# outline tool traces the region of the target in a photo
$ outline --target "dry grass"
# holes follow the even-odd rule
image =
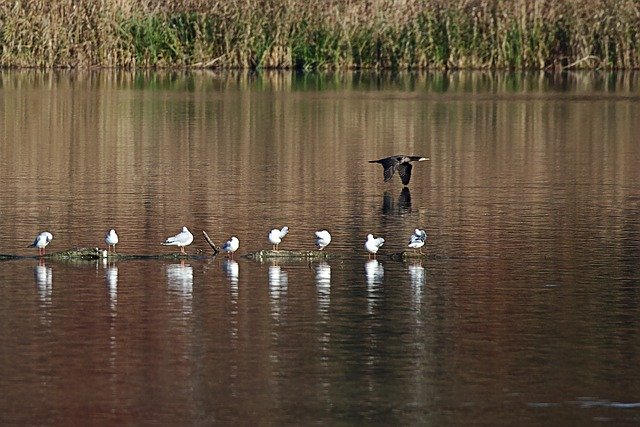
[[[465,0],[454,2],[443,0],[338,0],[310,2],[306,0],[191,0],[173,1],[131,0],[15,0],[0,2],[0,67],[214,67],[239,68],[352,69],[513,69],[578,68],[633,69],[640,67],[640,4],[635,0],[511,0]]]

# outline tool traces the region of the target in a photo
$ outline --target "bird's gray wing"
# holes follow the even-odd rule
[[[398,165],[397,169],[402,181],[403,185],[408,185],[411,177],[411,173],[412,165],[409,163],[403,163]]]

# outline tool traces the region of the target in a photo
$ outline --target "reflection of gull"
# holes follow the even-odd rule
[[[413,291],[414,303],[419,305],[425,280],[425,269],[419,264],[413,264],[408,266],[409,275],[412,288]]]
[[[384,239],[380,237],[378,238],[374,238],[372,234],[368,234],[366,244],[365,242],[365,247],[368,252],[369,252],[369,256],[370,258],[372,253],[374,258],[375,260],[375,256],[379,248],[383,245],[384,241]]]
[[[113,266],[105,268],[105,277],[107,286],[109,291],[109,295],[111,303],[112,308],[114,308],[117,302],[117,293],[118,271],[118,267]]]
[[[228,253],[230,258],[233,259],[233,253],[238,250],[239,246],[239,240],[237,237],[233,236],[226,242],[222,245],[222,250],[227,253]]]
[[[318,296],[318,303],[320,308],[325,310],[328,308],[330,300],[331,284],[331,268],[328,263],[323,262],[316,266],[315,275],[315,279]]]
[[[323,250],[326,246],[328,246],[331,241],[331,237],[330,233],[326,230],[320,230],[322,231],[317,231],[315,232],[316,238],[316,244],[319,250]]]
[[[42,302],[48,301],[51,299],[52,291],[52,268],[48,267],[44,265],[39,265],[34,268],[34,274],[38,291],[39,297]]]
[[[37,247],[39,255],[45,255],[45,247],[52,241],[53,237],[51,233],[47,232],[40,232],[36,237],[33,243],[28,247]]]
[[[278,245],[287,234],[289,230],[287,226],[285,226],[281,229],[272,229],[268,237],[269,241],[273,244],[272,248],[274,250],[278,250]]]
[[[381,284],[384,276],[384,269],[382,264],[377,261],[378,260],[372,259],[374,260],[368,260],[365,266],[365,271],[367,279],[368,284],[371,285],[377,284]]]
[[[376,259],[365,262],[365,271],[367,282],[367,292],[368,296],[367,299],[368,311],[370,315],[373,310],[374,302],[381,296],[379,295],[384,276],[384,268]]]
[[[116,251],[115,247],[119,240],[118,236],[113,228],[107,234],[105,238],[105,242],[107,243],[108,247],[108,251],[111,251],[112,246],[114,254]]]
[[[287,288],[288,280],[287,272],[282,270],[280,266],[276,265],[269,266],[269,285],[270,291],[272,298],[278,299],[281,293],[282,292],[286,292]]]
[[[167,280],[169,288],[173,290],[178,291],[184,296],[191,296],[193,285],[193,269],[190,265],[176,264],[171,264],[166,267]]]
[[[239,266],[237,262],[231,259],[228,259],[223,262],[223,270],[229,280],[231,284],[237,284],[238,282],[239,270]]]
[[[408,247],[415,249],[418,249],[418,253],[423,253],[421,249],[427,239],[427,235],[425,231],[420,229],[415,229],[413,235],[411,235]]]
[[[186,226],[183,226],[182,231],[176,235],[168,238],[161,245],[171,245],[180,247],[181,253],[185,253],[184,247],[190,245],[193,240],[193,236]]]

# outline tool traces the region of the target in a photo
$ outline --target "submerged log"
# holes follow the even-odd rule
[[[203,253],[195,254],[185,254],[178,252],[163,254],[127,254],[111,252],[97,248],[80,248],[47,254],[41,257],[37,256],[31,258],[41,258],[47,260],[100,260],[102,259],[111,261],[122,260],[151,259],[178,260],[193,259],[199,259],[208,258],[209,256]]]
[[[328,253],[324,251],[302,251],[280,250],[260,250],[260,251],[249,253],[244,255],[242,257],[259,261],[267,259],[288,259],[292,260],[297,259],[325,259],[329,257]]]
[[[427,258],[430,256],[426,253],[422,253],[414,251],[401,251],[403,252],[395,253],[391,254],[390,257],[392,260],[399,261],[418,260],[422,260]]]

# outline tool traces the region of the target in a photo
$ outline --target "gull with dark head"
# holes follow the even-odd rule
[[[331,237],[330,233],[326,230],[320,230],[322,231],[317,231],[315,232],[316,238],[316,245],[321,252],[326,246],[328,246],[331,241]]]
[[[387,182],[392,178],[396,171],[397,171],[404,186],[408,185],[410,180],[412,167],[411,162],[417,161],[418,162],[429,160],[430,159],[420,156],[396,155],[376,160],[369,161],[369,163],[378,163],[382,165],[384,169],[384,181]]]
[[[274,250],[278,250],[278,246],[281,242],[283,238],[287,235],[289,229],[286,225],[281,229],[272,229],[268,237],[269,240],[272,244],[272,249]]]
[[[176,246],[180,247],[181,253],[186,254],[184,247],[190,245],[193,241],[193,237],[192,233],[188,230],[186,226],[183,226],[182,231],[176,235],[168,238],[161,244],[166,245]]]
[[[415,249],[417,249],[420,254],[423,254],[421,249],[424,245],[426,241],[427,235],[425,231],[420,229],[415,229],[413,234],[410,238],[409,242],[408,247]]]
[[[108,250],[110,253],[112,246],[113,248],[113,253],[117,253],[115,247],[119,240],[118,236],[113,228],[107,234],[105,237],[105,242],[106,242],[108,246]]]
[[[369,257],[370,259],[372,254],[374,259],[375,259],[376,254],[381,246],[383,245],[385,240],[381,237],[375,238],[372,234],[368,234],[367,239],[365,243],[365,247],[366,249],[369,253]]]
[[[39,256],[45,255],[45,247],[52,241],[53,237],[51,233],[46,231],[38,234],[33,242],[29,247],[37,247]]]
[[[230,259],[233,259],[233,253],[238,250],[239,246],[239,240],[237,237],[233,236],[231,238],[222,245],[222,250],[228,254]]]

